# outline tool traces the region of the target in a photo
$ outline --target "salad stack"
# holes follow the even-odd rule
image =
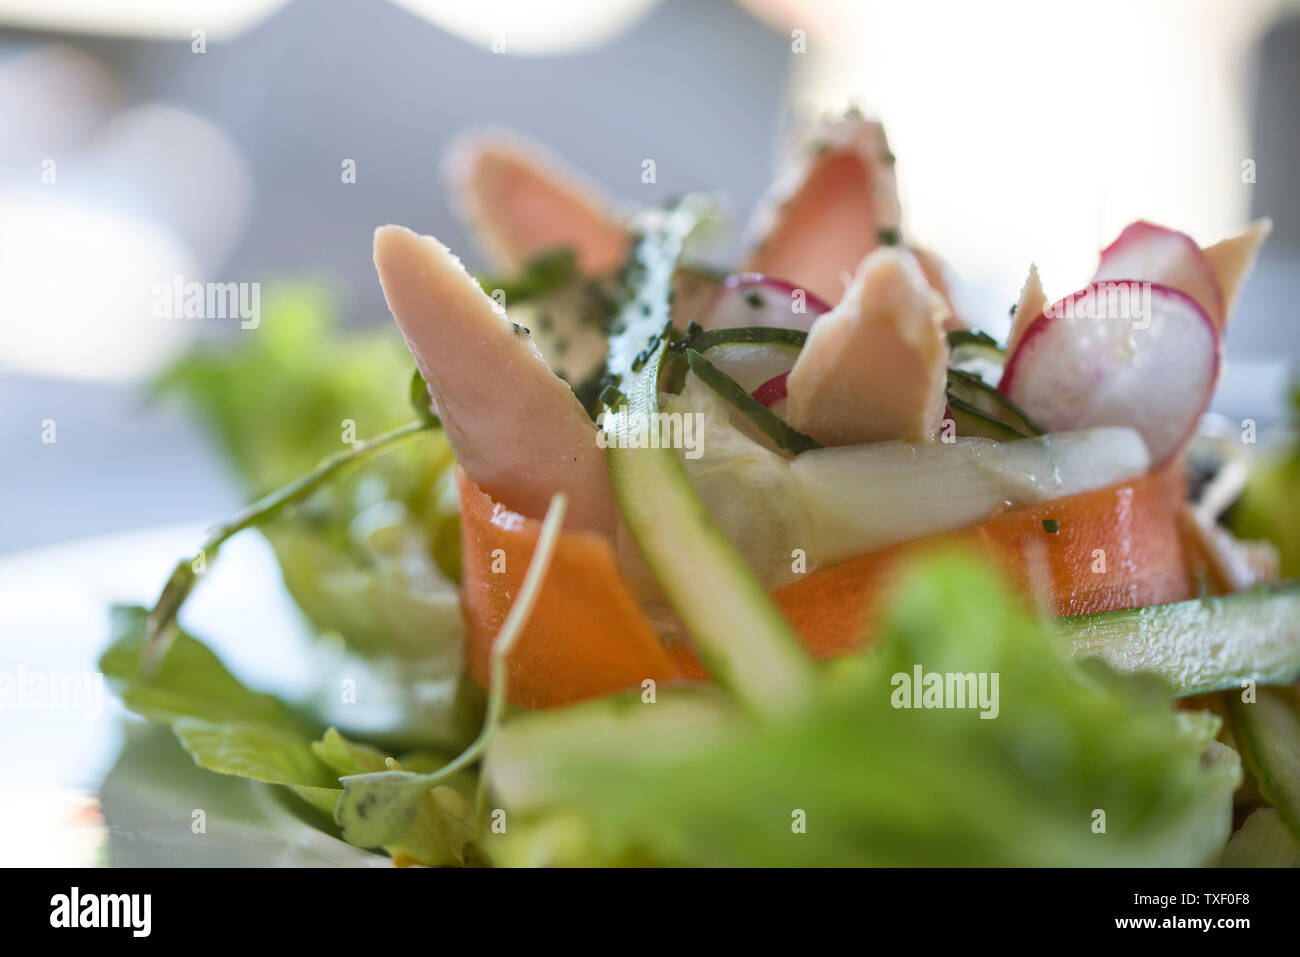
[[[309,821],[344,840],[419,865],[1265,865],[1300,861],[1300,600],[1289,543],[1235,538],[1229,524],[1269,537],[1253,503],[1278,480],[1275,466],[1249,467],[1245,442],[1204,428],[1235,300],[1270,224],[1265,220],[1208,247],[1168,227],[1137,221],[1104,250],[1086,287],[1052,300],[1032,265],[1003,340],[969,326],[957,274],[906,232],[883,127],[853,111],[819,123],[751,220],[746,259],[720,270],[703,255],[717,207],[702,194],[661,209],[620,210],[544,150],[500,132],[467,135],[448,158],[449,183],[493,270],[476,277],[438,240],[394,225],[375,231],[374,263],[400,336],[340,337],[308,293],[288,294],[263,322],[267,335],[248,350],[188,357],[160,385],[195,402],[260,497],[177,566],[153,610],[120,608],[104,667],[131,709],[169,726],[200,766],[288,789]],[[180,622],[184,601],[226,538],[254,526],[271,542],[290,593],[318,633],[368,664],[371,694],[398,705],[379,723],[324,701],[285,702],[242,686]],[[339,420],[359,423],[371,439],[338,448]],[[269,390],[296,396],[267,417]]]

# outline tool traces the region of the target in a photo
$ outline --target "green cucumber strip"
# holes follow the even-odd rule
[[[993,338],[984,333],[976,333],[965,330],[955,330],[948,333],[947,337],[950,350],[948,364],[951,369],[974,375],[985,382],[993,382],[1001,376],[1007,358],[1005,352]]]
[[[757,400],[737,382],[694,349],[688,348],[686,354],[691,370],[704,382],[749,419],[782,449],[793,454],[823,447],[819,442],[795,429]]]
[[[1277,812],[1296,840],[1300,840],[1300,706],[1294,689],[1275,689],[1257,688],[1254,702],[1243,701],[1240,693],[1225,695],[1232,724],[1233,734],[1244,763],[1258,782],[1260,793]]]
[[[988,417],[1001,421],[1025,435],[1033,436],[1045,434],[1045,430],[1006,396],[973,374],[958,369],[948,368],[947,391],[950,405],[953,398],[965,403]]]
[[[947,400],[957,427],[957,437],[982,437],[1002,442],[1032,437],[1028,434],[1019,431],[1004,422],[987,415],[980,410],[958,398],[950,395]]]
[[[947,332],[947,339],[950,349],[970,345],[990,348],[999,352],[1004,351],[995,338],[984,332],[965,329],[958,329]]]
[[[755,326],[708,330],[697,333],[687,341],[687,345],[701,353],[719,345],[731,343],[760,343],[783,344],[800,349],[806,344],[807,335],[804,331],[780,328]]]
[[[630,286],[628,298],[614,324],[607,363],[610,388],[605,395],[627,398],[626,411],[608,408],[603,425],[608,434],[607,463],[616,500],[630,532],[664,592],[690,631],[700,658],[713,680],[735,697],[751,714],[768,719],[783,716],[807,703],[812,697],[815,671],[795,634],[738,552],[724,536],[693,489],[677,452],[670,448],[630,448],[635,415],[658,415],[659,373],[666,352],[672,275],[684,241],[698,220],[697,204],[688,200],[672,210],[649,213],[643,218],[644,233],[625,272]]]
[[[1260,684],[1286,684],[1300,674],[1300,583],[1285,581],[1225,596],[1055,619],[1054,624],[1071,658],[1099,657],[1118,670],[1156,673],[1171,685],[1175,698],[1242,687],[1247,680]]]

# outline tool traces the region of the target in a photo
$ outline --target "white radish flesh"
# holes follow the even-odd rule
[[[1194,430],[1211,397],[1218,373],[1221,343],[1217,327],[1197,302],[1178,290],[1150,283],[1096,283],[1052,305],[1030,324],[1010,356],[999,388],[1048,431],[1126,425],[1142,434],[1154,463],[1162,463],[1178,452]]]
[[[739,328],[755,326],[792,329],[806,331],[817,317],[829,311],[831,307],[817,295],[781,279],[752,273],[730,275],[718,290],[700,322],[705,329]]]

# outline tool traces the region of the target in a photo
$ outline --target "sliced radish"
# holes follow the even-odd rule
[[[1182,292],[1197,302],[1219,330],[1223,329],[1225,312],[1222,291],[1209,261],[1199,245],[1188,235],[1145,221],[1137,221],[1126,227],[1115,241],[1102,251],[1093,282],[1116,280],[1137,280],[1161,284]]]
[[[700,322],[706,329],[737,328],[756,326],[795,329],[806,331],[817,317],[830,310],[831,306],[810,291],[798,287],[784,280],[755,273],[741,273],[729,276],[718,291]]]
[[[787,383],[789,372],[787,371],[769,379],[752,392],[753,397],[765,406],[771,408],[777,402],[787,398]]]
[[[1192,434],[1211,397],[1219,367],[1221,344],[1219,332],[1203,308],[1189,295],[1166,286],[1141,282],[1096,282],[1049,307],[1029,325],[1008,360],[999,388],[1048,430],[1057,431],[1102,426],[1130,426],[1140,433],[1146,442],[1153,462],[1158,464],[1172,457]]]

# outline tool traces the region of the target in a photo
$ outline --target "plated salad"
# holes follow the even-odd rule
[[[1300,863],[1300,596],[1288,547],[1234,537],[1229,523],[1268,538],[1241,436],[1204,427],[1235,299],[1270,226],[1265,220],[1206,248],[1175,229],[1137,221],[1105,248],[1086,287],[1052,300],[1031,265],[1004,342],[968,326],[956,275],[904,230],[891,153],[881,126],[854,111],[819,122],[752,219],[744,261],[720,270],[704,255],[721,217],[708,196],[690,195],[664,208],[620,210],[541,149],[500,131],[467,135],[449,157],[450,186],[491,267],[477,277],[439,240],[392,224],[374,233],[377,276],[401,335],[342,336],[328,327],[325,304],[301,290],[280,298],[250,347],[187,357],[159,385],[188,397],[206,417],[259,498],[178,565],[153,609],[119,607],[103,668],[131,709],[169,726],[199,766],[282,787],[319,828],[406,865],[1263,865]],[[183,604],[229,536],[255,526],[265,535],[326,659],[346,658],[352,698],[328,675],[313,700],[288,702],[244,687],[179,621]]]

